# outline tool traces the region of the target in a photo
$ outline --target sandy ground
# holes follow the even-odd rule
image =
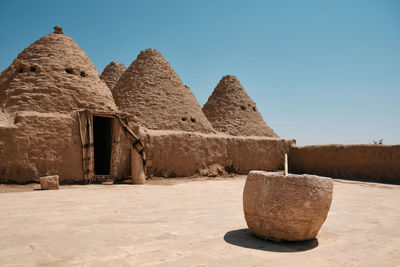
[[[170,180],[156,179],[145,185],[106,185],[62,186],[60,191],[32,190],[39,185],[28,185],[20,193],[21,187],[2,187],[0,197],[0,266],[144,266],[148,265],[177,266],[372,266],[400,266],[400,186],[335,180],[333,203],[328,217],[319,234],[318,239],[306,242],[277,244],[256,238],[248,232],[242,210],[242,192],[246,177],[220,179]]]

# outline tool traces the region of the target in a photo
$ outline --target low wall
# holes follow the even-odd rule
[[[391,146],[383,145],[322,145],[320,146],[308,146],[300,147],[294,146],[290,147],[289,158],[289,171],[293,173],[306,173],[341,178],[345,178],[368,181],[393,183],[400,184],[400,145]]]
[[[251,170],[262,170],[269,171],[283,169],[284,155],[295,141],[276,138],[262,137],[236,137],[224,134],[208,134],[178,131],[159,131],[149,130],[141,131],[137,129],[137,133],[145,144],[147,175],[168,177],[191,176],[196,174],[211,175],[216,168],[219,174],[220,169],[243,174],[247,174]],[[86,183],[82,165],[82,147],[79,130],[79,124],[75,112],[68,114],[28,112],[21,112],[13,118],[5,120],[0,126],[0,183],[25,183],[38,181],[41,176],[58,174],[60,178],[60,183]],[[114,123],[111,175],[115,180],[124,180],[131,174],[130,163],[131,159],[130,154],[133,140],[119,123]]]
[[[179,176],[191,176],[208,167],[213,164],[218,164],[228,170],[242,174],[246,174],[251,170],[263,170],[268,171],[282,169],[284,162],[284,154],[288,152],[290,144],[294,144],[295,140],[286,140],[277,138],[261,137],[237,137],[220,134],[211,134],[193,133],[177,131],[148,131],[145,143],[145,148],[147,159],[147,176],[154,176],[172,177]]]

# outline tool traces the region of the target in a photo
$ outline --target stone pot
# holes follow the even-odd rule
[[[328,178],[311,175],[298,175],[290,174],[285,176],[281,173],[258,171],[251,171],[248,175],[244,189],[243,196],[243,206],[245,219],[250,230],[254,234],[259,237],[277,242],[284,241],[300,241],[312,239],[316,237],[328,214],[332,199],[333,186],[332,179]]]

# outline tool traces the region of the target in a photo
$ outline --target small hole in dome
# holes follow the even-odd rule
[[[36,72],[36,67],[32,66],[30,68],[30,72]]]
[[[241,106],[239,107],[243,110],[246,110],[246,107],[245,106]]]
[[[252,111],[256,111],[256,108],[255,107],[251,108],[254,110]]]
[[[71,74],[73,74],[73,70],[71,68],[67,68],[66,70],[65,68],[66,73]]]
[[[186,121],[188,119],[184,117],[181,118],[182,121]]]
[[[82,71],[80,74],[81,77],[86,77],[87,76],[86,73]]]
[[[18,71],[18,73],[23,73],[23,68],[19,68]]]
[[[196,122],[196,119],[192,118],[190,119],[192,123],[193,121],[193,123]]]

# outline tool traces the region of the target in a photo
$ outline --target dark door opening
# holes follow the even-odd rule
[[[96,116],[93,116],[93,128],[94,150],[94,166],[95,174],[100,175],[110,175],[111,154],[112,142],[112,118]]]

